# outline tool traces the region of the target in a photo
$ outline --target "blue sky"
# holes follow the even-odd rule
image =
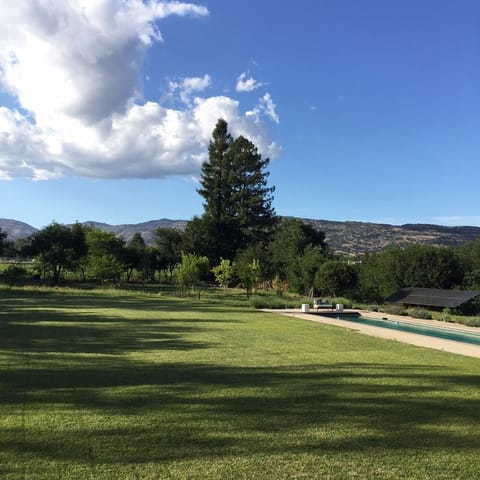
[[[0,8],[5,27],[0,34],[0,218],[13,218],[41,228],[53,221],[65,223],[94,220],[112,224],[135,223],[161,218],[188,219],[204,211],[196,183],[212,129],[219,116],[226,118],[234,135],[245,135],[253,140],[264,156],[270,157],[270,181],[276,188],[274,205],[278,214],[318,219],[368,221],[380,223],[434,223],[448,225],[480,225],[478,177],[480,166],[480,3],[475,1],[385,0],[212,0],[187,3],[132,0],[121,2],[102,0],[18,0]]]

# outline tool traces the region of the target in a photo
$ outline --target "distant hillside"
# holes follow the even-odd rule
[[[154,243],[154,233],[157,228],[174,228],[179,230],[183,230],[188,222],[184,220],[159,219],[137,224],[110,225],[92,221],[84,222],[85,225],[88,225],[104,231],[112,232],[128,241],[137,233],[140,233],[146,244],[150,245]]]
[[[369,252],[379,251],[389,246],[415,243],[442,246],[457,246],[480,237],[480,227],[465,226],[457,227],[451,227],[423,224],[407,224],[400,226],[350,221],[342,222],[320,220],[302,219],[318,229],[325,232],[328,245],[336,252],[347,254],[358,254]]]
[[[307,219],[301,219],[318,229],[325,232],[327,242],[333,251],[340,253],[351,255],[377,251],[393,245],[404,245],[410,243],[416,243],[443,246],[456,246],[480,237],[480,227],[465,226],[457,227],[451,227],[421,224],[408,224],[400,226],[350,221],[343,222]],[[132,238],[135,233],[140,233],[147,244],[154,244],[154,233],[157,228],[176,228],[182,231],[187,224],[187,220],[177,220],[162,219],[136,224],[114,225],[90,221],[84,223],[105,231],[112,232],[128,241]],[[7,233],[10,240],[27,237],[38,230],[24,223],[7,219],[0,219],[0,228]]]
[[[8,234],[7,240],[14,241],[21,238],[26,238],[28,237],[37,231],[37,229],[23,222],[11,219],[0,219],[0,229]]]

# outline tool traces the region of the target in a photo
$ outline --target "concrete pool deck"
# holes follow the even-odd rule
[[[324,315],[320,312],[313,311],[306,313],[298,309],[287,309],[283,310],[267,309],[263,309],[263,311],[302,319],[318,323],[332,325],[349,329],[364,334],[417,346],[439,350],[475,358],[480,358],[480,346],[451,340],[437,338],[415,333],[406,332],[380,327],[355,323]],[[385,319],[404,322],[420,326],[433,326],[441,328],[446,328],[464,333],[480,333],[480,328],[471,327],[455,324],[448,324],[433,320],[420,320],[409,317],[395,315],[391,315],[383,313],[358,310],[344,310],[344,313],[358,313],[362,316],[374,319]]]

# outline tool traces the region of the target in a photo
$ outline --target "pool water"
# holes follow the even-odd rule
[[[343,315],[337,315],[335,318],[352,322],[396,330],[413,333],[425,335],[433,337],[462,342],[476,345],[480,345],[480,334],[472,333],[462,332],[446,327],[440,327],[417,325],[404,322],[385,319],[372,319],[365,317],[345,314]]]

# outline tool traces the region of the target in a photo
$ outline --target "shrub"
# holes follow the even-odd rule
[[[22,285],[25,281],[27,276],[27,272],[25,268],[14,265],[9,265],[2,274],[2,277],[5,283],[10,287],[17,285]]]
[[[463,319],[462,322],[464,324],[468,326],[476,327],[480,327],[480,316],[478,316],[476,317]]]
[[[353,303],[350,299],[343,297],[336,297],[329,299],[331,304],[334,306],[337,304],[342,304],[345,309],[348,309],[353,308]]]
[[[393,315],[408,315],[408,313],[405,308],[399,305],[388,305],[382,310],[386,313]]]
[[[280,277],[278,275],[274,278],[273,282],[273,286],[275,293],[278,297],[282,297],[288,290],[288,284],[284,281],[282,281]]]
[[[410,316],[420,319],[432,319],[432,317],[431,313],[427,310],[419,308],[418,308],[411,311],[410,312]]]
[[[299,308],[299,301],[294,299],[289,300],[285,298],[273,297],[255,296],[251,298],[250,304],[253,308],[258,309],[266,308],[271,309]]]

